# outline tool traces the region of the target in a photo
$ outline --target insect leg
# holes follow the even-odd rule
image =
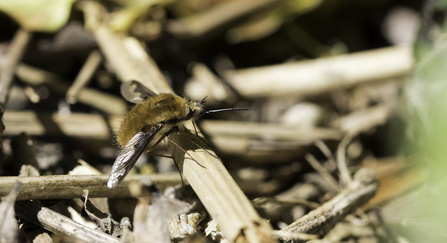
[[[200,139],[206,144],[214,150],[214,149],[208,142],[198,135],[198,134],[195,122],[193,120],[192,123],[197,137],[199,137],[199,139]]]
[[[206,167],[202,165],[196,160],[185,150],[171,139],[168,137],[167,137],[170,142],[171,142],[185,153],[189,155],[193,161],[194,161],[200,166],[204,168],[206,168]]]
[[[183,137],[198,147],[204,150],[206,153],[222,162],[222,160],[218,157],[217,156],[212,154],[209,152],[204,148],[192,140],[188,138],[177,130],[177,134],[181,135]],[[209,143],[204,142],[207,144]]]
[[[150,152],[145,152],[148,154],[153,156],[157,156],[167,158],[172,158],[170,159],[174,158],[171,156],[159,154],[152,153]]]
[[[170,156],[158,154],[150,153],[151,152],[147,153],[150,155],[162,157],[167,158],[173,159],[175,165],[179,173],[180,174],[182,187],[184,186],[184,182],[182,173],[178,165],[173,156]]]
[[[172,158],[177,169],[179,173],[180,174],[182,187],[184,187],[184,185],[183,176],[181,171],[177,163],[174,158],[173,156]]]
[[[153,149],[161,142],[164,138],[162,135],[159,140],[155,143],[154,144],[153,146],[146,151],[146,153],[150,153],[152,150]],[[168,135],[169,134],[164,135],[167,137]],[[163,157],[162,155],[161,157]]]

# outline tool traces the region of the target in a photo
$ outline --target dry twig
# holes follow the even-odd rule
[[[62,80],[59,76],[44,70],[29,66],[30,65],[20,64],[16,71],[16,75],[24,82],[34,86],[44,85],[55,92],[61,95],[65,95],[70,86],[69,82]],[[84,88],[78,92],[78,101],[81,103],[86,104],[112,115],[123,115],[127,110],[127,103],[123,99],[107,93],[90,88]]]
[[[9,50],[3,61],[2,65],[0,67],[0,108],[1,115],[5,110],[5,106],[13,78],[14,72],[25,51],[29,41],[31,38],[31,32],[21,29],[19,29],[15,35],[10,45]]]
[[[21,29],[19,29],[16,33],[9,47],[9,50],[0,66],[0,135],[2,134],[5,128],[2,119],[4,113],[6,109],[6,104],[13,79],[14,72],[16,68],[24,53],[29,41],[31,38],[31,32]],[[0,162],[4,161],[3,160],[3,146],[0,138]]]
[[[342,186],[346,186],[352,182],[352,178],[351,173],[348,168],[348,165],[346,159],[346,151],[347,147],[351,141],[356,135],[357,134],[347,134],[342,140],[338,146],[337,151],[337,165],[340,175]]]
[[[388,105],[384,105],[377,106],[365,109],[357,110],[347,115],[338,118],[331,123],[331,126],[338,128],[343,131],[347,133],[353,134],[357,134],[361,132],[366,132],[380,125],[385,124],[392,110]]]
[[[318,162],[314,156],[310,154],[306,154],[305,157],[306,160],[310,163],[313,168],[321,174],[321,175],[328,183],[332,188],[333,189],[338,192],[340,190],[337,182],[335,179],[327,169]]]
[[[306,215],[282,230],[288,232],[296,232],[314,234],[322,236],[326,234],[333,226],[354,210],[360,207],[373,197],[378,187],[378,183],[373,172],[367,169],[361,169],[355,173],[354,180],[335,197],[318,208],[310,212]]]
[[[288,63],[271,66],[230,71],[228,71],[223,75],[227,80],[238,93],[245,97],[253,98],[292,95],[312,95],[327,92],[331,92],[337,89],[350,87],[366,82],[401,76],[409,73],[413,62],[411,46],[398,46],[393,47],[356,53],[343,56],[331,57],[293,63]]]
[[[74,113],[65,116],[58,113],[48,114],[36,113],[33,111],[11,111],[9,110],[5,112],[4,121],[6,128],[4,135],[10,136],[13,135],[17,135],[23,132],[31,136],[56,135],[60,136],[63,135],[78,138],[87,138],[99,140],[111,140],[111,133],[108,127],[107,122],[101,115]]]
[[[132,193],[129,188],[129,184],[134,183],[138,184],[143,179],[148,179],[154,182],[158,187],[163,189],[169,186],[173,186],[180,183],[180,178],[177,172],[168,174],[140,175],[128,175],[118,187],[111,190],[105,190],[108,178],[108,175],[95,175],[79,176],[65,175],[51,176],[29,177],[3,177],[0,181],[0,197],[7,196],[17,181],[21,182],[22,186],[16,200],[60,199],[65,199],[78,198],[83,195],[83,190],[88,189],[90,197],[126,198],[138,196]]]
[[[93,50],[90,54],[72,85],[67,92],[66,97],[67,102],[71,104],[73,104],[77,102],[77,98],[81,89],[85,87],[87,85],[95,71],[101,62],[102,58],[100,52],[97,50]]]
[[[236,1],[225,1],[208,10],[190,17],[168,23],[168,31],[175,35],[182,37],[198,37],[206,34],[232,22],[234,22],[243,18],[250,14],[263,9],[276,2],[271,0],[238,0]]]

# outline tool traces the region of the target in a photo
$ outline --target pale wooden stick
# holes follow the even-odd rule
[[[12,82],[15,69],[23,55],[28,44],[28,43],[32,36],[30,32],[22,29],[19,29],[16,33],[9,47],[9,49],[0,68],[0,111],[2,114],[5,110],[5,106],[7,99],[10,87]]]
[[[372,171],[364,168],[355,173],[354,180],[335,197],[330,200],[316,209],[310,212],[287,227],[281,230],[285,232],[295,232],[313,234],[321,236],[325,235],[331,228],[350,213],[364,204],[374,196],[378,187],[378,183],[377,179]]]
[[[357,110],[344,116],[338,118],[331,122],[331,126],[338,128],[343,131],[347,133],[353,134],[357,134],[361,132],[366,132],[373,128],[386,123],[390,114],[393,109],[386,105],[380,105],[376,106],[363,109]]]
[[[107,121],[99,115],[72,113],[70,115],[66,116],[56,113],[51,114],[45,113],[36,113],[33,111],[15,111],[9,110],[5,112],[4,119],[5,128],[4,135],[8,136],[17,135],[24,132],[31,136],[50,135],[63,135],[81,138],[87,138],[99,140],[111,140],[111,133],[108,128]],[[50,124],[44,124],[46,120]],[[60,134],[61,131],[64,134]],[[57,127],[54,126],[55,123]]]
[[[324,142],[320,140],[316,140],[315,142],[315,146],[319,148],[322,153],[326,156],[328,165],[331,167],[329,168],[327,169],[332,172],[333,171],[336,169],[336,164],[334,158],[334,157],[331,151],[328,147]]]
[[[75,104],[77,102],[77,98],[81,89],[82,89],[87,85],[95,71],[98,67],[101,62],[102,58],[101,53],[97,50],[93,50],[89,55],[86,61],[77,76],[72,85],[67,92],[66,97],[67,102],[71,104]]]
[[[43,85],[47,86],[53,91],[62,95],[65,95],[70,86],[70,84],[54,74],[25,64],[22,64],[17,67],[16,75],[24,82],[34,86]],[[81,103],[86,104],[112,115],[123,115],[127,110],[127,103],[121,98],[90,88],[85,88],[80,90],[78,96],[78,101]]]
[[[334,190],[338,192],[340,189],[338,184],[334,177],[331,174],[325,167],[320,164],[312,154],[309,153],[305,155],[305,158],[317,172],[319,172],[322,177],[328,182],[329,186],[333,188]]]
[[[78,198],[83,195],[83,190],[88,189],[90,197],[127,198],[138,196],[131,193],[129,188],[129,184],[134,183],[139,183],[141,179],[152,180],[161,190],[169,186],[173,186],[181,183],[179,173],[170,173],[168,174],[138,175],[128,175],[119,186],[111,190],[106,189],[106,185],[108,180],[108,175],[64,175],[50,176],[28,177],[0,177],[0,197],[7,196],[17,181],[23,183],[16,200],[62,199],[67,199]]]
[[[179,20],[169,22],[167,26],[168,31],[175,35],[182,37],[198,37],[213,31],[223,26],[236,21],[250,14],[268,7],[268,6],[276,3],[279,1],[269,0],[234,0],[232,1],[225,1],[204,12]]]
[[[76,222],[69,218],[52,210],[32,202],[23,201],[15,203],[15,212],[18,217],[44,228],[54,233],[66,235],[88,242],[96,242],[100,243],[119,242],[117,238],[107,234],[87,227],[81,224]]]
[[[272,221],[277,221],[281,220],[281,215],[291,210],[296,204],[287,203],[287,201],[298,202],[296,201],[301,201],[303,206],[307,206],[311,210],[316,208],[320,206],[318,203],[312,202],[307,199],[315,197],[319,194],[318,189],[315,185],[308,183],[304,184],[297,184],[288,190],[284,191],[277,195],[271,201],[271,198],[257,198],[252,201],[255,206],[264,216]],[[284,202],[286,203],[277,203],[274,201]]]
[[[317,140],[339,140],[343,137],[343,133],[336,129],[326,128],[317,128],[310,130],[292,130],[288,127],[281,125],[246,122],[216,121],[202,121],[202,129],[208,135],[210,140],[218,151],[225,155],[232,156],[236,156],[242,159],[255,163],[278,163],[282,161],[287,161],[304,153],[299,148],[304,146],[308,146]],[[23,132],[33,136],[50,135],[62,136],[62,135],[84,139],[91,139],[109,141],[112,139],[110,130],[105,119],[99,115],[89,114],[72,113],[68,116],[64,116],[57,113],[52,114],[40,113],[36,113],[32,111],[7,111],[3,118],[6,129],[3,135],[10,136],[17,135]],[[117,131],[122,117],[118,116],[112,116],[109,120],[109,124],[113,131]],[[193,130],[192,126],[187,128]]]
[[[240,95],[250,98],[268,97],[290,95],[313,95],[353,86],[367,82],[402,76],[410,73],[413,64],[412,49],[410,46],[397,46],[380,49],[356,53],[341,56],[322,58],[312,60],[293,63],[286,63],[277,65],[237,70],[231,70],[224,73],[225,78]]]
[[[275,230],[274,233],[275,237],[285,240],[301,240],[305,241],[318,239],[318,236],[316,235],[301,233],[296,233],[286,232],[278,230]]]
[[[230,103],[235,100],[235,96],[223,83],[217,76],[213,74],[209,68],[205,65],[201,63],[197,63],[191,68],[191,73],[193,77],[188,80],[184,88],[186,95],[192,99],[201,100],[206,97],[207,104],[219,102],[226,101],[226,103]]]
[[[337,166],[340,174],[340,178],[342,186],[346,186],[352,182],[352,178],[351,173],[348,168],[348,165],[346,159],[346,151],[347,147],[351,141],[356,135],[357,134],[347,134],[342,140],[338,146],[337,151]]]
[[[240,189],[222,164],[220,160],[207,154],[214,152],[205,144],[200,143],[205,150],[193,148],[184,145],[191,143],[182,136],[173,136],[173,140],[188,152],[195,160],[206,168],[201,167],[195,162],[185,158],[185,155],[178,154],[179,149],[176,149],[177,153],[176,161],[180,163],[185,160],[183,167],[184,175],[210,214],[217,222],[227,238],[231,241],[264,242],[274,242],[272,235],[270,225],[260,218],[256,212],[248,199]],[[135,79],[141,82],[156,93],[172,91],[155,63],[146,53],[138,41],[129,37],[123,38],[114,34],[105,26],[101,26],[93,31],[99,45],[106,58],[122,81],[127,81]]]
[[[120,80],[124,82],[129,81],[136,80],[142,83],[151,90],[157,93],[168,92],[174,92],[167,82],[153,82],[156,80],[165,80],[163,75],[153,60],[146,52],[136,38],[120,36],[111,32],[111,30],[104,26],[99,26],[93,33],[103,54],[117,75]]]
[[[262,138],[271,139],[301,141],[304,144],[314,143],[317,139],[332,140],[338,140],[343,137],[343,133],[336,129],[321,128],[307,129],[292,129],[288,126],[278,124],[268,123],[241,122],[237,121],[225,121],[203,120],[200,123],[200,127],[205,131],[207,135],[211,137],[216,136],[232,136],[262,139]]]
[[[4,113],[6,109],[6,104],[8,97],[9,92],[12,85],[14,72],[18,64],[24,53],[29,41],[31,38],[31,33],[23,29],[19,29],[16,33],[10,45],[7,53],[0,68],[0,135],[2,134],[5,128],[2,119]],[[3,144],[0,138],[0,161],[3,161],[4,157],[3,152]]]
[[[100,139],[110,139],[110,132],[106,121],[101,116],[92,114],[72,113],[66,117],[56,113],[51,114],[47,113],[39,113],[27,111],[7,111],[4,116],[4,121],[6,126],[5,135],[17,135],[22,132],[26,132],[30,135],[42,135],[46,134],[57,135],[56,130],[46,130],[46,124],[42,124],[42,120],[51,119],[53,123],[57,124],[60,129],[67,136],[81,137]],[[222,137],[244,138],[248,143],[250,139],[261,139],[290,141],[295,142],[294,147],[298,144],[304,145],[314,143],[317,139],[326,140],[340,140],[344,134],[337,129],[327,128],[317,128],[309,130],[290,130],[290,127],[274,124],[265,124],[259,123],[210,120],[204,120],[199,124],[206,134],[212,139]],[[112,116],[109,120],[110,125],[114,131],[118,129],[122,117],[118,116]],[[241,151],[247,150],[246,145]],[[188,129],[193,129],[188,126]]]

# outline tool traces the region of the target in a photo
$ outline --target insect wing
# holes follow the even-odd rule
[[[113,164],[112,168],[107,185],[110,189],[114,188],[121,182],[131,169],[146,148],[163,125],[159,124],[153,126],[146,132],[138,132],[126,145],[121,151]]]
[[[131,81],[129,82],[123,82],[121,85],[120,90],[122,95],[127,101],[138,104],[148,98],[156,95],[156,93],[152,91],[139,82],[137,81]]]

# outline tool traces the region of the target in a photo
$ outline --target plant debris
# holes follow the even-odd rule
[[[444,202],[445,140],[443,109],[445,68],[445,5],[431,1],[361,2],[242,0],[73,1],[68,0],[45,7],[43,1],[21,0],[14,4],[0,3],[0,136],[0,234],[1,242],[285,242],[424,242],[444,242],[446,237],[440,230],[447,222],[434,200]],[[148,153],[140,155],[126,177],[116,188],[108,189],[107,184],[112,165],[122,149],[116,140],[122,121],[132,107],[124,87],[131,87],[132,81],[140,83],[139,90],[148,89],[154,93],[171,93],[192,100],[203,101],[205,111],[232,107],[249,110],[204,115],[197,125],[187,119]]]

